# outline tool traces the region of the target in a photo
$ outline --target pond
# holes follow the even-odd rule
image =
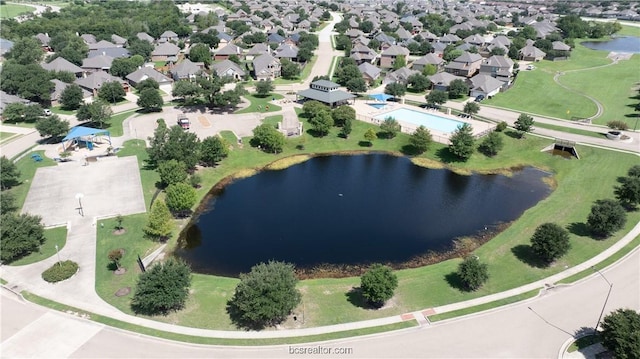
[[[605,41],[589,41],[583,42],[580,44],[590,49],[599,50],[610,51],[626,53],[640,53],[640,37],[627,36],[625,37],[617,37],[611,40]]]
[[[248,272],[253,265],[273,259],[294,263],[299,268],[313,268],[321,264],[340,265],[360,265],[375,262],[402,263],[430,251],[450,250],[453,238],[477,234],[494,224],[512,221],[549,194],[551,190],[541,180],[549,174],[532,168],[525,168],[508,177],[501,175],[459,175],[447,170],[428,169],[414,165],[408,158],[379,154],[366,155],[317,157],[280,171],[265,171],[227,186],[208,200],[206,207],[183,232],[174,255],[187,261],[195,272],[235,277],[242,272]]]

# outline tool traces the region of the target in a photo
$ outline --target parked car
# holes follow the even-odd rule
[[[475,102],[480,102],[485,99],[485,96],[481,94],[477,96],[476,95]]]
[[[535,68],[535,66],[533,65],[529,65],[525,68],[528,70],[534,70]]]
[[[51,110],[49,109],[44,109],[43,111],[43,115],[46,116],[51,116],[53,114]]]
[[[183,114],[179,114],[178,117],[177,123],[185,130],[188,130],[190,127],[190,122],[188,118]]]

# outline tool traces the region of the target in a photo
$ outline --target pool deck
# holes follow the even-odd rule
[[[425,109],[410,105],[393,102],[388,102],[384,108],[376,109],[368,104],[371,103],[376,103],[369,100],[365,101],[356,101],[353,105],[357,115],[357,119],[366,122],[377,124],[379,125],[383,121],[374,117],[402,108],[427,114],[435,115],[460,122],[468,123],[472,126],[474,136],[479,137],[493,130],[496,126],[496,124],[480,121],[468,118],[463,118],[453,115],[449,115],[436,110]],[[433,137],[433,140],[444,144],[450,144],[449,140],[450,134],[439,131],[433,129],[429,129]],[[401,132],[410,134],[413,133],[418,126],[412,123],[402,121],[401,117],[396,119],[401,126]]]

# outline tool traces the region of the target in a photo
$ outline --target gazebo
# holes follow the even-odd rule
[[[89,150],[93,150],[94,144],[97,142],[101,142],[98,136],[102,136],[106,135],[109,145],[111,145],[111,140],[109,131],[107,130],[93,128],[80,126],[77,126],[72,128],[70,132],[64,137],[62,141],[63,147],[63,151],[66,151],[69,147],[80,144],[80,143],[84,143]]]
[[[310,88],[297,93],[298,96],[304,99],[316,100],[327,105],[332,108],[344,104],[349,103],[347,101],[357,97],[350,93],[340,90],[338,84],[327,80],[318,80],[311,83]]]

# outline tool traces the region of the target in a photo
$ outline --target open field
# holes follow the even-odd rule
[[[19,4],[5,4],[0,6],[0,19],[5,19],[17,17],[19,15],[25,13],[33,13],[36,9],[31,6]]]

